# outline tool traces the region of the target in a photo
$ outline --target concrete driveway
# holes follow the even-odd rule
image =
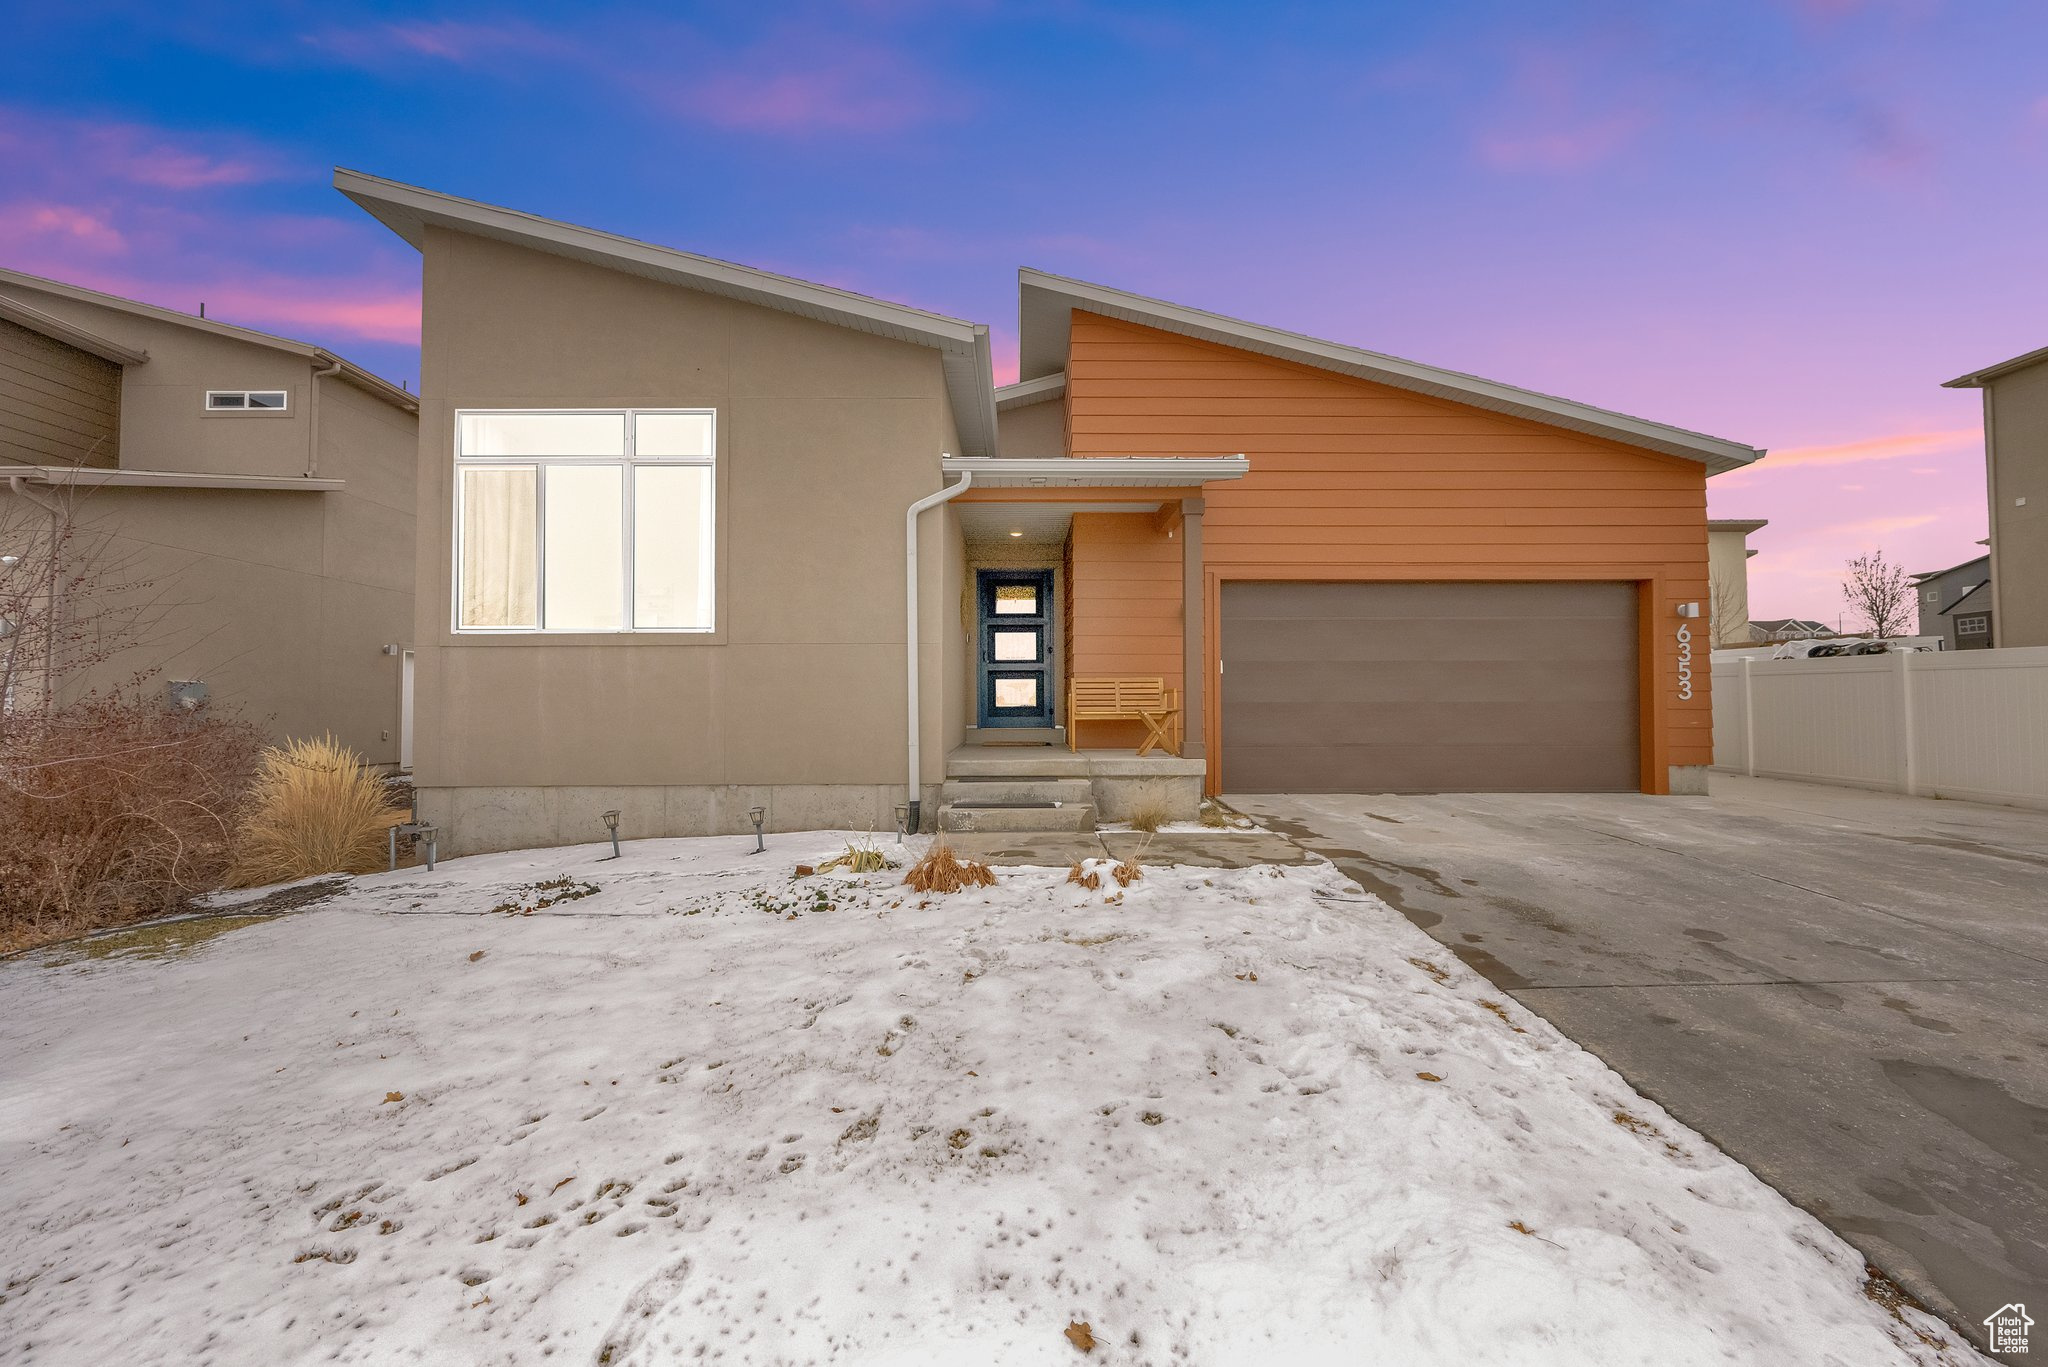
[[[1982,1341],[1982,1319],[2012,1300],[2048,1310],[2048,814],[1715,774],[1707,799],[1600,795],[1264,796],[1226,800],[1332,860],[1493,982],[1547,1019],[1844,1236],[1923,1302]]]

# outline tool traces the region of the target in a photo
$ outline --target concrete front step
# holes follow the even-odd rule
[[[1040,777],[1024,775],[1006,776],[954,777],[945,781],[941,793],[942,802],[974,805],[1031,803],[1036,804],[1083,804],[1093,800],[1093,783],[1088,777]]]
[[[1090,773],[1089,756],[1059,747],[961,747],[948,756],[946,769],[948,778],[1010,777],[1028,779],[1051,778],[1087,778]]]
[[[971,745],[992,745],[1001,748],[1029,749],[1038,746],[1057,746],[1065,749],[1067,741],[1066,728],[1057,726],[1044,728],[966,728],[964,742]]]
[[[1095,829],[1095,810],[1092,803],[1007,805],[947,802],[939,810],[939,829],[946,832],[1070,832],[1074,833],[1091,832]]]

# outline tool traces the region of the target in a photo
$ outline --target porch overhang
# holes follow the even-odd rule
[[[1243,478],[1251,466],[1246,455],[1222,457],[991,458],[947,456],[942,463],[945,475],[973,474],[973,489],[1080,488],[1184,488]]]

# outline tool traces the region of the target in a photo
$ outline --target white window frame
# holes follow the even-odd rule
[[[716,409],[669,406],[629,408],[472,408],[455,410],[453,428],[452,549],[450,611],[451,631],[463,636],[605,636],[628,635],[707,636],[718,631],[718,556],[717,451],[719,427]],[[546,469],[550,466],[616,466],[622,470],[622,627],[546,627]],[[541,625],[498,627],[465,626],[461,620],[463,589],[463,469],[533,468],[536,472],[535,608]],[[635,470],[640,467],[700,467],[711,471],[704,518],[710,545],[704,560],[709,621],[699,627],[639,627],[633,625],[635,597]],[[473,416],[552,416],[557,415],[620,415],[624,421],[624,454],[587,456],[465,456],[461,449],[462,419]],[[637,417],[643,415],[703,416],[711,421],[710,454],[699,456],[637,456]]]
[[[290,390],[280,388],[257,388],[248,389],[206,390],[203,402],[203,412],[213,415],[273,415],[290,411]],[[255,407],[249,404],[248,399],[251,394],[277,394],[282,401],[276,406]],[[245,400],[240,407],[216,407],[213,401],[216,396],[239,395]]]
[[[1956,617],[1957,631],[1959,635],[1989,634],[1989,614],[1966,614]]]

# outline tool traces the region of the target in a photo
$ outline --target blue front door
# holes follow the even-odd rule
[[[1018,727],[1051,727],[1054,718],[1051,691],[1052,572],[1048,570],[977,570],[978,726],[985,728]]]

